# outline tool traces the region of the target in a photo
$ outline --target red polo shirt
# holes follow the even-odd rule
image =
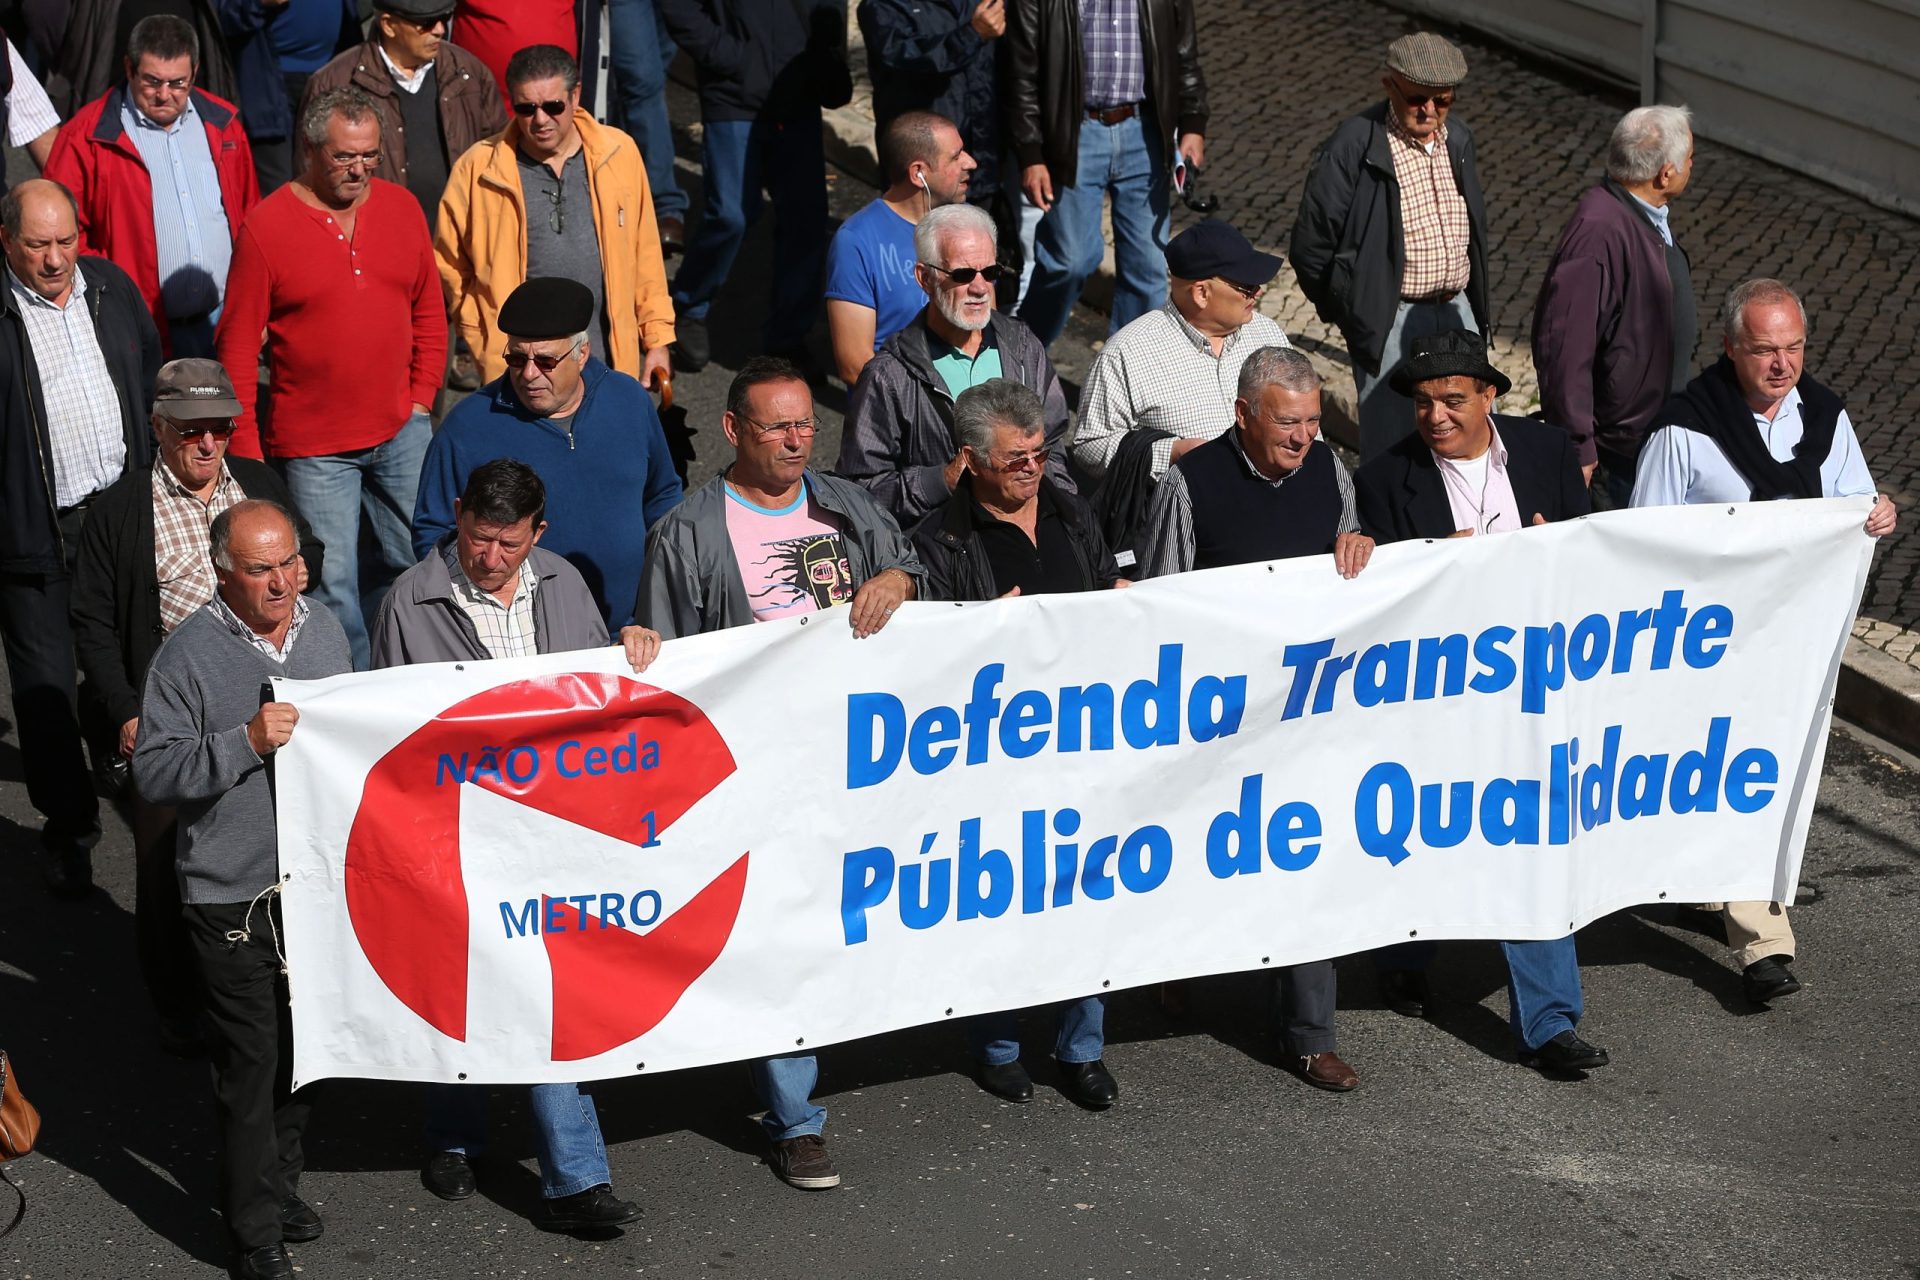
[[[215,348],[244,409],[230,449],[248,457],[302,457],[344,453],[385,443],[405,425],[414,403],[431,405],[443,378],[448,338],[443,295],[421,206],[405,188],[376,178],[358,209],[351,240],[329,213],[302,202],[289,183],[252,209],[237,236]],[[258,364],[263,332],[268,343],[270,380],[266,403],[257,417]]]

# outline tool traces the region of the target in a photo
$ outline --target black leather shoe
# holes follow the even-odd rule
[[[283,1240],[289,1243],[303,1243],[318,1239],[323,1233],[323,1222],[317,1212],[298,1195],[291,1195],[282,1201],[281,1212]]]
[[[981,1087],[991,1094],[1012,1103],[1025,1104],[1031,1101],[1033,1094],[1032,1079],[1024,1067],[1017,1059],[1005,1064],[980,1064],[976,1073],[976,1078]]]
[[[65,900],[74,901],[85,899],[91,894],[94,886],[93,882],[90,850],[83,849],[49,853],[45,871],[45,883],[54,896]]]
[[[432,1156],[423,1170],[422,1180],[428,1190],[443,1200],[458,1201],[471,1197],[476,1191],[475,1176],[467,1155],[457,1152],[439,1152]]]
[[[1791,957],[1782,954],[1760,959],[1745,968],[1743,976],[1744,991],[1750,1001],[1763,1005],[1774,999],[1798,992],[1802,985],[1788,967]]]
[[[537,1223],[542,1229],[555,1232],[568,1232],[610,1230],[631,1223],[641,1217],[641,1211],[635,1203],[618,1199],[606,1183],[576,1194],[545,1201]]]
[[[710,335],[705,321],[683,316],[677,318],[675,324],[676,341],[670,346],[670,358],[673,369],[681,372],[696,373],[702,371],[711,360]]]
[[[1521,1065],[1545,1072],[1569,1073],[1587,1071],[1608,1065],[1610,1060],[1606,1051],[1581,1039],[1571,1029],[1560,1033],[1536,1049],[1522,1050],[1518,1056]]]
[[[245,1251],[237,1260],[233,1271],[240,1280],[290,1280],[294,1273],[290,1259],[283,1244],[273,1244]]]
[[[1119,1096],[1118,1084],[1100,1059],[1085,1063],[1058,1063],[1062,1089],[1073,1102],[1092,1109],[1104,1109],[1112,1106]]]
[[[1386,970],[1379,973],[1379,985],[1382,1002],[1392,1011],[1404,1016],[1418,1018],[1424,1017],[1431,1003],[1429,981],[1426,973],[1412,970]]]

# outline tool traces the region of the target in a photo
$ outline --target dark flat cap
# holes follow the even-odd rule
[[[180,358],[163,365],[156,378],[153,411],[176,421],[238,418],[243,411],[228,375],[219,361],[202,358]]]
[[[1466,79],[1468,74],[1467,64],[1460,50],[1441,36],[1427,32],[1419,32],[1396,39],[1388,48],[1386,67],[1414,84],[1432,88],[1445,88],[1458,85]]]
[[[1207,219],[1187,228],[1169,242],[1166,251],[1167,268],[1173,277],[1184,280],[1204,280],[1217,277],[1245,285],[1262,285],[1271,281],[1281,266],[1282,258],[1256,250],[1237,229],[1222,219]]]
[[[401,17],[423,21],[434,18],[451,17],[455,7],[453,0],[374,0],[373,6],[376,11],[394,14]]]
[[[538,277],[526,280],[508,296],[499,313],[498,326],[505,335],[526,340],[542,340],[571,337],[590,328],[593,319],[594,301],[592,291],[585,285],[570,279],[558,277]]]
[[[1505,395],[1511,388],[1511,381],[1492,366],[1488,359],[1485,340],[1480,334],[1465,329],[1446,331],[1413,339],[1411,354],[1390,374],[1389,383],[1400,395],[1411,395],[1413,386],[1425,381],[1459,375],[1471,377],[1491,383],[1499,394]]]

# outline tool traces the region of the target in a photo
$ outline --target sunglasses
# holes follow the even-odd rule
[[[504,356],[504,362],[508,368],[517,371],[523,370],[530,362],[542,373],[550,373],[564,361],[568,359],[578,350],[577,346],[559,355],[541,354],[535,355],[524,352],[507,352]]]
[[[169,419],[169,425],[174,434],[184,440],[193,440],[209,434],[221,437],[231,436],[236,431],[236,424],[231,421],[213,420],[192,420],[185,422]]]
[[[1248,301],[1252,301],[1258,298],[1265,289],[1265,285],[1246,285],[1224,277],[1216,277],[1222,283]]]
[[[1396,94],[1407,106],[1417,108],[1427,106],[1430,102],[1435,110],[1445,110],[1450,108],[1454,100],[1454,96],[1451,92],[1435,94],[1421,93],[1411,93],[1396,83],[1392,86]]]
[[[957,285],[966,285],[978,277],[991,284],[996,283],[1003,277],[1011,274],[1012,269],[997,263],[980,268],[967,267],[950,270],[931,263],[921,263],[926,267],[945,276]]]
[[[518,116],[524,119],[530,119],[538,112],[542,112],[550,118],[557,120],[563,118],[568,112],[567,103],[563,100],[552,100],[541,102],[512,102],[512,110]]]

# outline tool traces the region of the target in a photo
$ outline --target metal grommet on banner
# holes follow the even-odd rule
[[[799,1037],[801,1038],[796,1038],[796,1046],[804,1046],[804,1037]]]
[[[952,1016],[954,1011],[952,1007],[948,1007],[945,1011],[945,1016]]]
[[[464,671],[465,668],[463,663],[456,663],[454,666],[454,670],[459,671]]]
[[[643,1071],[646,1065],[643,1061],[636,1064],[636,1071]]]
[[[1110,988],[1111,984],[1111,980],[1103,980],[1102,985],[1103,989]]]
[[[463,1072],[459,1072],[457,1075],[458,1080],[463,1081],[467,1080],[467,1073]]]
[[[1661,891],[1658,895],[1659,900],[1665,900],[1668,896],[1665,891]]]
[[[1415,938],[1418,934],[1418,930],[1409,930],[1409,938]]]
[[[1262,956],[1261,959],[1261,964],[1265,965],[1270,962],[1270,956]]]

